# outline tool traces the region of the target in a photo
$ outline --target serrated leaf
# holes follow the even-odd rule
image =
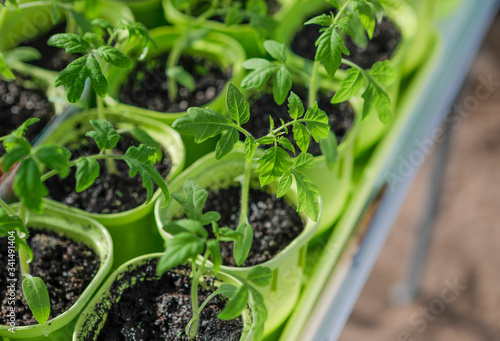
[[[179,132],[188,134],[195,135],[195,142],[200,143],[221,133],[221,132],[230,128],[234,128],[234,124],[221,114],[210,108],[202,108],[192,107],[188,109],[188,115],[180,116],[173,124],[173,128],[179,131]]]
[[[172,238],[165,241],[165,251],[158,262],[157,267],[157,274],[161,275],[167,271],[179,265],[184,263],[190,259],[196,257],[203,252],[205,245],[204,241],[192,233],[186,232],[178,234]]]
[[[284,173],[288,173],[290,170],[290,165],[288,162],[288,154],[282,149],[276,146],[274,146],[266,150],[263,156],[256,161],[260,165],[256,171],[259,175],[259,179],[261,186],[263,186],[272,182],[279,179]]]
[[[283,64],[278,70],[275,75],[273,79],[273,97],[276,103],[280,105],[284,103],[292,87],[292,76],[288,69]]]
[[[321,61],[329,77],[332,79],[340,66],[341,65],[342,55],[343,54],[349,55],[349,51],[345,46],[344,39],[335,28],[331,26],[326,29],[321,35],[316,42],[317,50],[315,58],[316,61]]]
[[[45,145],[38,147],[34,148],[33,153],[32,153],[36,159],[45,165],[50,170],[55,170],[62,179],[68,176],[70,172],[70,167],[69,162],[71,155],[68,149],[60,146],[54,145]]]
[[[107,93],[107,87],[108,89],[107,81],[102,72],[99,63],[95,57],[92,55],[88,57],[86,66],[89,71],[89,75],[91,82],[93,88],[97,95],[101,97],[105,97]]]
[[[0,53],[0,75],[1,75],[10,79],[15,79],[15,76],[10,69],[6,63],[4,59]]]
[[[100,174],[100,167],[98,161],[94,159],[85,157],[80,157],[76,163],[76,192],[80,192],[83,191],[92,185]]]
[[[243,310],[247,307],[249,296],[248,288],[244,283],[228,301],[226,305],[223,309],[217,316],[218,319],[225,320],[232,320],[236,318],[242,314]]]
[[[62,33],[60,34],[56,34],[50,37],[47,43],[52,46],[65,49],[67,53],[85,53],[91,48],[87,41],[86,42],[83,38],[76,34],[70,33]]]
[[[296,121],[293,125],[293,129],[294,139],[297,144],[302,152],[307,152],[310,142],[310,137],[309,133],[304,125]]]
[[[244,95],[240,91],[233,83],[229,83],[227,91],[226,100],[226,105],[228,112],[233,119],[240,126],[248,122],[250,116],[249,103],[245,99]]]
[[[326,139],[320,139],[320,145],[321,153],[325,156],[325,160],[327,164],[328,169],[333,170],[336,164],[338,155],[338,145],[337,138],[332,130],[329,135]]]
[[[290,92],[290,94],[288,98],[288,108],[289,108],[288,112],[291,118],[295,120],[296,119],[301,118],[305,111],[304,106],[302,102],[298,96],[293,92]]]
[[[353,7],[354,11],[360,19],[363,25],[367,32],[370,39],[372,39],[376,23],[375,18],[373,14],[372,9],[366,2],[362,1],[353,1]]]
[[[201,238],[205,239],[208,238],[208,232],[200,222],[195,220],[187,219],[182,219],[174,221],[168,223],[163,226],[163,229],[167,232],[175,236],[180,233],[189,232],[196,235]]]
[[[321,15],[314,17],[305,22],[304,25],[309,25],[314,24],[324,26],[329,26],[333,24],[333,19],[331,15],[321,14]]]
[[[188,72],[181,66],[177,65],[178,66],[171,67],[166,70],[167,77],[169,77],[175,80],[175,82],[183,86],[190,91],[195,91],[196,87],[195,81],[192,75]]]
[[[222,264],[222,259],[220,247],[218,240],[212,239],[207,241],[207,248],[210,252],[211,256],[211,260],[214,266],[214,273],[217,274]]]
[[[261,266],[257,266],[253,268],[252,269],[248,274],[247,279],[249,281],[260,287],[264,287],[268,286],[271,282],[273,277],[271,269],[269,267]]]
[[[307,129],[317,143],[319,139],[327,137],[330,130],[329,119],[325,112],[318,108],[317,101],[310,107],[309,107],[303,119],[306,124]]]
[[[311,154],[304,152],[294,159],[294,164],[293,162],[292,168],[298,171],[302,171],[307,170],[312,168],[314,164],[314,158]]]
[[[308,177],[296,170],[292,168],[292,174],[295,180],[297,186],[298,198],[298,205],[297,212],[304,211],[308,217],[314,221],[318,221],[320,207],[318,197],[319,199],[319,190]]]
[[[256,140],[256,143],[260,145],[273,144],[276,142],[276,138],[274,136],[266,135]]]
[[[17,136],[13,133],[10,134],[0,139],[3,143],[4,147],[5,148],[7,152],[9,152],[17,147],[22,147],[26,149],[31,150],[31,146],[29,142],[25,137],[21,137]]]
[[[27,274],[23,281],[22,286],[24,296],[29,307],[34,317],[38,323],[42,325],[46,323],[49,318],[50,314],[50,300],[48,291],[46,286],[42,279],[38,277],[34,277],[28,274]]]
[[[84,88],[86,79],[90,76],[90,71],[87,66],[88,56],[84,56],[77,59],[68,65],[65,69],[60,72],[56,78],[55,82],[55,86],[58,87],[64,85],[66,89],[67,94],[67,98],[70,103],[74,103],[78,101],[81,97],[83,93]]]
[[[232,229],[231,228],[223,227],[224,228],[220,228],[220,236],[226,241],[230,240],[231,241],[236,241],[241,242],[243,238],[243,234],[242,233]]]
[[[239,133],[237,129],[232,128],[221,133],[221,137],[218,142],[215,149],[215,155],[218,160],[222,158],[228,154],[233,150],[235,145],[239,140]]]
[[[122,158],[128,165],[130,169],[129,176],[132,177],[139,173],[143,181],[143,186],[147,191],[147,196],[146,205],[151,201],[153,194],[153,190],[152,181],[154,181],[164,194],[165,198],[165,206],[168,204],[169,192],[165,181],[152,164],[156,158],[154,149],[141,144],[138,148],[134,146],[130,147]]]
[[[260,67],[256,69],[249,74],[243,79],[242,84],[242,88],[247,89],[260,89],[271,77],[279,68],[279,66],[273,64],[270,66]]]
[[[250,136],[247,136],[244,143],[244,154],[245,162],[247,163],[251,162],[255,153],[257,146],[256,142],[254,137]]]
[[[261,58],[250,58],[242,63],[242,64],[245,69],[253,69],[270,67],[274,67],[275,65],[271,62],[265,59]]]
[[[20,166],[15,176],[13,187],[15,193],[20,199],[22,204],[29,210],[38,214],[42,213],[43,207],[42,198],[48,195],[48,190],[41,180],[41,173],[36,163],[33,159],[29,158],[21,162]]]
[[[371,82],[365,91],[362,96],[364,100],[363,111],[363,119],[370,115],[371,113],[376,111],[381,122],[385,124],[389,123],[391,120],[391,102],[389,97],[386,92],[376,85]]]
[[[240,233],[243,237],[239,240],[234,240],[233,255],[234,259],[237,266],[241,266],[247,258],[251,248],[253,240],[253,229],[251,225],[247,222],[243,222],[237,228],[236,232]]]
[[[162,157],[163,157],[163,153],[161,145],[150,135],[144,130],[138,127],[137,128],[131,129],[130,132],[134,138],[142,144],[144,144],[149,147],[155,149],[157,156],[156,158],[157,162],[161,161]]]
[[[120,136],[118,133],[109,122],[103,119],[99,119],[97,120],[91,120],[90,123],[94,127],[95,131],[88,131],[85,135],[93,139],[96,143],[99,149],[102,151],[106,149],[113,149],[116,145],[120,138]]]
[[[263,44],[265,49],[269,54],[270,56],[276,60],[280,61],[285,62],[287,57],[287,53],[285,45],[276,41],[272,40],[265,40]]]
[[[288,138],[284,137],[280,137],[278,140],[278,144],[282,146],[284,148],[290,151],[294,154],[295,154],[295,148]]]
[[[284,173],[279,182],[277,190],[277,194],[276,194],[278,198],[283,197],[289,190],[292,184],[293,180],[291,173]]]
[[[333,103],[340,103],[348,100],[355,95],[360,91],[364,84],[364,78],[359,69],[355,68],[348,68],[346,77],[340,82],[340,86],[338,90],[335,94],[331,101]]]
[[[385,86],[389,86],[395,82],[398,76],[397,70],[390,64],[390,60],[386,60],[384,61],[380,61],[374,64],[369,73],[375,81]]]
[[[132,60],[116,48],[111,46],[99,47],[98,51],[102,58],[107,62],[117,67],[124,68],[132,68]]]
[[[173,193],[172,196],[182,207],[186,216],[190,219],[198,221],[202,220],[204,206],[208,197],[208,193],[205,189],[201,188],[197,182],[193,178],[188,178],[183,185],[183,189],[185,197],[177,193]]]
[[[16,146],[3,156],[2,163],[2,170],[5,174],[16,162],[18,162],[22,160],[30,153],[30,149],[25,146]]]

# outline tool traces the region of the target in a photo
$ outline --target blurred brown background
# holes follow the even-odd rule
[[[342,341],[391,341],[500,341],[500,86],[497,86],[489,99],[481,101],[478,109],[470,114],[453,134],[439,202],[439,210],[421,283],[421,292],[416,300],[406,305],[392,305],[389,299],[391,290],[405,272],[408,257],[412,249],[416,226],[422,214],[422,204],[425,199],[431,161],[426,161],[409,194],[385,246],[371,274],[340,339]],[[500,16],[497,15],[469,75],[470,88],[464,95],[473,95],[481,79],[490,77],[500,85]],[[457,99],[457,105],[465,100],[463,96]]]

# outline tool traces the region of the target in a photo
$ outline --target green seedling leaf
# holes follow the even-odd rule
[[[211,239],[207,241],[207,248],[210,252],[211,256],[211,260],[214,266],[214,273],[217,274],[222,264],[222,258],[221,253],[220,246],[218,241],[214,239]]]
[[[50,300],[49,296],[48,291],[42,279],[38,277],[33,277],[28,274],[24,279],[22,285],[24,296],[33,315],[39,324],[45,324],[49,318],[50,314]]]
[[[67,53],[84,53],[88,51],[92,47],[83,38],[76,34],[70,33],[62,33],[60,34],[56,34],[50,37],[47,43],[52,46],[65,49]]]
[[[248,288],[253,299],[254,304],[253,309],[254,321],[253,319],[254,329],[254,340],[262,340],[264,332],[264,328],[267,318],[268,314],[264,298],[260,292],[251,286],[248,287]]]
[[[190,219],[198,221],[205,225],[220,219],[220,215],[216,212],[208,212],[203,215],[203,208],[208,197],[208,192],[199,186],[194,179],[188,178],[183,185],[184,197],[177,193],[173,193],[172,196],[182,207],[186,216]]]
[[[327,137],[330,130],[329,119],[325,112],[318,108],[317,101],[312,105],[314,106],[309,107],[303,119],[306,123],[307,129],[312,136],[318,143],[320,139]]]
[[[247,306],[249,297],[249,293],[248,288],[244,283],[228,301],[226,305],[223,309],[216,317],[222,320],[232,320],[236,318],[241,315],[243,311]]]
[[[283,64],[278,70],[275,75],[273,81],[273,97],[276,103],[280,105],[284,103],[292,87],[292,76],[290,72]]]
[[[168,204],[169,192],[165,181],[155,168],[153,166],[156,160],[155,151],[154,149],[141,144],[138,148],[134,146],[130,147],[129,148],[123,158],[123,159],[128,165],[130,169],[129,176],[132,177],[138,173],[142,178],[144,187],[147,191],[147,196],[146,205],[151,201],[153,194],[153,189],[152,180],[156,183],[163,193],[166,199],[165,202],[165,206]]]
[[[96,180],[100,173],[100,167],[98,161],[94,159],[85,157],[80,157],[76,163],[76,192],[81,192],[85,190],[91,186]]]
[[[162,148],[158,142],[154,139],[144,130],[140,128],[135,128],[130,131],[130,132],[135,139],[149,147],[155,149],[156,155],[157,155],[156,160],[157,162],[161,161],[163,154]]]
[[[263,44],[265,49],[269,54],[271,57],[282,62],[285,62],[287,58],[287,53],[285,45],[276,41],[272,40],[265,40]]]
[[[54,145],[46,145],[34,148],[32,153],[35,158],[46,166],[49,170],[53,170],[57,172],[61,178],[66,178],[70,172],[70,168],[69,161],[71,157],[71,152],[66,148],[60,146]]]
[[[276,142],[276,138],[274,136],[266,135],[256,140],[256,143],[260,145],[274,144]]]
[[[251,70],[261,68],[268,68],[273,67],[276,65],[271,62],[265,59],[261,58],[251,58],[243,62],[242,66],[246,69]]]
[[[269,267],[259,266],[255,266],[249,273],[247,279],[248,280],[256,285],[261,287],[265,287],[269,285],[271,282],[273,277],[271,269]]]
[[[281,178],[278,185],[277,194],[276,194],[278,198],[283,197],[289,190],[292,184],[293,180],[291,173],[285,173]]]
[[[182,133],[195,135],[195,142],[200,143],[208,139],[217,135],[230,128],[235,128],[234,124],[221,114],[210,108],[199,108],[193,107],[188,109],[188,115],[180,116],[174,123],[172,127]]]
[[[243,237],[242,237],[241,241],[235,239],[233,250],[233,255],[236,265],[240,267],[247,258],[252,245],[253,239],[253,228],[249,223],[245,222],[239,225],[236,232],[240,233]]]
[[[254,70],[243,79],[242,84],[243,89],[259,89],[264,86],[264,85],[279,68],[280,67],[272,63],[267,66],[259,67]]]
[[[180,233],[174,236],[174,238],[168,239],[165,243],[165,251],[158,262],[157,269],[157,274],[161,276],[163,274],[167,271],[193,258],[195,258],[201,253],[202,253],[205,247],[205,241],[192,233],[184,232],[185,233]]]
[[[219,287],[218,286],[217,292],[227,298],[233,298],[236,293],[238,288],[235,286],[231,284],[222,283]]]
[[[293,127],[293,129],[294,139],[302,152],[307,152],[310,142],[310,136],[308,131],[306,127],[302,124],[298,122],[294,122]]]
[[[391,102],[389,97],[386,92],[379,87],[376,83],[370,83],[361,97],[364,99],[363,112],[363,120],[373,112],[376,111],[381,122],[385,124],[389,123],[391,120]]]
[[[215,154],[217,160],[221,159],[232,151],[234,147],[239,140],[239,133],[237,129],[232,128],[222,132],[221,137],[218,142],[215,149]]]
[[[288,162],[288,156],[287,152],[280,148],[275,146],[266,150],[263,156],[256,162],[260,164],[256,172],[259,173],[259,178],[261,186],[263,186],[272,182],[279,179],[285,173],[290,173],[290,166]]]
[[[108,84],[106,79],[102,73],[99,63],[94,55],[90,55],[87,60],[86,66],[89,72],[89,77],[91,81],[92,86],[99,97],[105,97],[107,93]]]
[[[349,51],[346,47],[342,36],[332,25],[323,32],[316,42],[317,49],[315,59],[317,61],[321,61],[329,77],[332,79],[341,64],[342,58],[342,54],[349,55]]]
[[[36,163],[31,157],[22,161],[14,179],[13,188],[15,193],[20,199],[22,204],[29,210],[40,215],[43,210],[42,198],[48,195],[48,191],[45,185],[41,181],[41,173]]]
[[[294,164],[293,162],[292,168],[298,171],[304,171],[312,168],[314,164],[314,158],[311,154],[307,153],[304,152],[294,159]]]
[[[182,67],[177,65],[169,68],[166,71],[167,77],[169,77],[175,80],[175,82],[183,86],[189,90],[190,91],[194,91],[196,88],[195,80],[194,80],[193,76]]]
[[[15,79],[15,76],[10,69],[4,59],[0,53],[0,75],[10,79]]]
[[[256,142],[254,137],[250,136],[249,136],[245,139],[244,146],[244,154],[245,162],[247,163],[251,162],[255,153],[257,146]]]
[[[291,118],[295,120],[301,117],[304,113],[304,107],[302,102],[298,96],[295,93],[291,92],[288,98],[288,108],[289,108],[288,112]]]
[[[17,47],[15,48],[10,50],[4,53],[6,63],[10,63],[12,61],[18,61],[27,62],[40,59],[41,58],[41,54],[37,49],[30,47]]]
[[[386,60],[375,63],[369,73],[375,81],[385,86],[389,86],[395,82],[398,76],[397,70],[390,64],[390,60]]]
[[[55,82],[55,86],[58,87],[64,85],[66,88],[67,94],[67,98],[70,103],[74,103],[78,101],[81,97],[83,93],[84,88],[86,79],[90,77],[90,71],[87,65],[88,57],[87,55],[79,58],[74,61],[68,65],[65,69],[60,72],[56,78]]]
[[[280,145],[284,148],[290,151],[294,154],[295,154],[295,148],[291,142],[285,137],[280,137],[277,142],[278,142],[279,146]]]
[[[30,149],[25,146],[17,146],[13,148],[8,152],[8,153],[3,156],[2,163],[2,170],[5,174],[16,162],[19,162],[25,158],[30,153]]]
[[[332,130],[329,135],[326,139],[320,139],[320,147],[321,153],[325,156],[325,160],[327,164],[328,169],[333,170],[336,164],[338,155],[338,147],[337,138]]]
[[[102,29],[112,31],[114,28],[112,24],[108,21],[104,19],[100,18],[95,18],[90,22],[92,26],[94,26],[102,28]]]
[[[189,232],[196,235],[201,238],[205,239],[208,238],[208,232],[200,222],[195,220],[184,219],[179,220],[167,223],[164,227],[165,231],[173,235],[176,235],[183,232]]]
[[[7,236],[10,231],[14,231],[16,230],[28,234],[28,230],[21,218],[17,216],[10,216],[6,214],[0,214],[0,236]]]
[[[250,117],[249,104],[245,99],[245,98],[238,88],[231,83],[229,83],[227,91],[226,100],[226,104],[228,112],[236,123],[240,126],[248,122]]]
[[[332,99],[331,103],[340,103],[349,100],[353,96],[359,92],[362,88],[364,84],[364,78],[359,69],[355,68],[351,68],[347,70],[347,74],[345,78],[340,82],[340,86],[338,91],[337,91]]]
[[[311,18],[311,19],[304,23],[304,25],[309,25],[314,24],[322,26],[327,26],[327,27],[333,24],[333,19],[331,15],[321,14],[321,15]]]
[[[243,233],[234,230],[230,228],[220,228],[220,232],[221,240],[224,241],[237,241],[241,243],[243,239]]]
[[[108,46],[103,46],[98,49],[98,52],[103,59],[107,62],[117,67],[124,68],[132,68],[132,63],[131,59],[121,52],[121,51],[114,47]]]
[[[235,25],[239,24],[244,21],[244,17],[241,13],[241,9],[239,7],[235,6],[230,8],[227,12],[225,16],[225,20],[224,21],[227,26]]]
[[[314,221],[318,221],[320,207],[318,197],[319,199],[319,190],[308,177],[296,170],[292,169],[292,174],[295,180],[297,186],[298,196],[298,205],[297,212],[304,211],[308,217],[310,217]]]
[[[120,136],[118,133],[109,122],[103,119],[96,120],[91,120],[90,123],[94,127],[95,131],[90,131],[85,134],[94,140],[101,151],[103,151],[106,149],[113,149],[116,145],[120,138]]]
[[[59,22],[61,15],[59,9],[57,5],[57,0],[51,0],[51,6],[50,10],[51,20],[53,24],[57,24]]]
[[[363,25],[367,32],[370,39],[372,39],[375,28],[376,22],[372,9],[369,4],[363,0],[359,0],[361,1],[355,0],[357,1],[353,1],[353,7],[354,11],[360,19]]]

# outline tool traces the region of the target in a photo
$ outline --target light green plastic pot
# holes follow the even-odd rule
[[[277,329],[286,319],[293,309],[300,293],[304,269],[308,241],[313,237],[317,229],[317,224],[304,216],[305,226],[303,232],[284,249],[272,259],[259,265],[270,267],[273,273],[273,280],[269,286],[256,288],[263,294],[268,314],[268,318],[265,325],[264,337]],[[170,189],[171,193],[179,193],[183,196],[183,184],[188,178],[192,178],[203,188],[212,189],[225,188],[237,183],[236,178],[243,174],[244,166],[244,160],[242,151],[236,149],[221,160],[216,160],[214,154],[209,154],[198,161],[179,175],[171,184]],[[162,229],[165,224],[175,218],[181,211],[179,204],[172,199],[167,208],[163,209],[163,200],[159,199],[155,206],[155,216],[158,229],[164,240],[172,237]],[[241,278],[246,278],[254,266],[242,267],[222,266],[220,270]],[[291,189],[285,198],[290,202],[292,206],[297,206],[297,193]],[[275,187],[269,187],[268,190],[275,191]],[[254,175],[253,180],[259,182]]]
[[[9,326],[0,325],[0,338],[4,341],[16,340],[35,341],[49,341],[70,340],[77,319],[86,305],[99,287],[104,281],[111,268],[113,260],[113,245],[111,237],[104,227],[99,223],[95,221],[52,205],[50,201],[45,201],[45,210],[43,215],[29,215],[28,227],[52,231],[61,232],[66,236],[77,242],[82,242],[91,248],[100,257],[100,266],[95,276],[87,287],[80,296],[73,306],[57,317],[50,319],[45,325],[20,326],[16,327],[14,333],[8,331]]]
[[[54,205],[72,212],[92,218],[103,224],[109,231],[113,239],[115,247],[115,267],[132,258],[143,254],[162,250],[163,245],[156,229],[153,214],[154,201],[162,194],[159,188],[153,196],[153,200],[148,204],[143,204],[133,209],[124,212],[110,214],[90,213],[78,208],[72,207],[53,201]],[[150,134],[170,155],[172,162],[172,168],[166,179],[169,181],[175,177],[183,167],[185,154],[183,144],[178,133],[164,124],[145,118],[140,118],[126,112],[119,112],[111,110],[105,110],[106,119],[110,121],[116,129],[128,129],[136,127],[140,127]],[[43,143],[47,144],[56,142],[63,145],[73,140],[78,136],[92,129],[89,122],[90,119],[97,119],[97,114],[95,110],[89,110],[69,118],[53,131]]]
[[[161,0],[120,0],[124,3],[130,8],[137,22],[143,23],[148,29],[150,29],[164,25],[166,22],[163,15],[163,11],[162,7]]]
[[[113,302],[119,301],[124,291],[138,282],[158,279],[158,277],[152,278],[145,277],[145,274],[141,274],[129,281],[122,280],[125,274],[144,264],[151,259],[156,259],[161,257],[162,253],[154,253],[141,256],[131,260],[119,267],[108,279],[83,312],[77,322],[73,336],[73,341],[82,341],[92,330],[97,336],[103,327],[108,317],[108,313],[112,306]],[[252,341],[254,332],[253,327],[252,309],[253,303],[253,299],[250,295],[250,309],[245,309],[242,316],[244,325],[240,341]],[[215,286],[224,283],[232,284],[238,287],[242,285],[241,282],[232,276],[221,271],[220,270],[216,276]],[[110,286],[119,285],[119,292],[112,296]],[[138,319],[137,323],[141,322]]]
[[[246,59],[244,50],[235,40],[228,36],[220,33],[210,32],[204,37],[193,42],[191,46],[185,50],[187,54],[198,54],[218,63],[225,70],[232,69],[232,78],[228,81],[238,86],[243,78],[242,62]],[[141,117],[147,117],[171,125],[177,118],[186,114],[186,112],[166,113],[120,103],[118,99],[121,86],[127,79],[132,69],[124,69],[112,67],[106,71],[109,84],[109,94],[105,99],[108,106],[133,113]],[[152,58],[170,50],[179,37],[185,32],[183,28],[175,27],[161,27],[150,31],[151,36],[157,44],[158,48],[150,51],[148,58]],[[215,149],[215,142],[210,140],[200,145],[194,143],[193,136],[181,135],[186,146],[186,164],[189,165],[200,157]],[[225,94],[227,89],[227,85],[217,97],[205,105],[219,112],[225,112]],[[137,44],[131,44],[124,51],[130,55],[139,55]]]

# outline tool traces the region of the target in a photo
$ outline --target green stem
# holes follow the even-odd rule
[[[6,211],[9,216],[15,216],[17,215],[15,211],[3,200],[0,197],[0,206]]]
[[[241,190],[241,199],[240,214],[239,225],[244,223],[248,223],[248,209],[249,195],[250,183],[252,166],[252,162],[253,154],[249,162],[245,162],[245,166],[244,170],[243,179]]]
[[[306,72],[301,69],[297,68],[297,67],[292,65],[286,64],[286,67],[297,75],[300,76],[305,83],[310,83],[311,81],[311,76]]]
[[[316,100],[316,95],[318,83],[318,78],[319,64],[321,64],[317,61],[315,61],[314,64],[308,92],[308,106],[311,107],[314,103]]]
[[[189,35],[189,30],[183,36],[174,43],[168,57],[167,62],[167,71],[178,64],[180,58],[183,50],[186,44],[186,41]],[[177,81],[172,77],[167,76],[168,90],[170,102],[174,102],[176,100],[178,91]]]
[[[29,262],[29,256],[27,252],[23,247],[19,247],[19,248],[18,252],[20,265],[21,275],[23,279],[28,275],[30,275]],[[19,208],[18,217],[24,222],[22,223],[26,223],[25,218],[26,220],[26,208],[25,206],[21,204]],[[26,242],[26,240],[27,236],[24,236],[23,241]],[[19,235],[22,232],[18,232]]]
[[[104,108],[104,103],[103,98],[98,95],[96,95],[97,106],[97,110],[98,118],[103,120],[105,119]],[[107,157],[106,162],[106,168],[109,174],[118,174],[118,172],[115,160]],[[112,151],[108,150],[104,150],[105,155],[111,155]]]
[[[349,1],[346,1],[337,14],[334,19],[334,24],[336,24],[337,23],[339,18],[341,18],[341,16],[346,9],[348,5],[352,0],[347,0]]]
[[[192,266],[193,280],[191,286],[191,296],[193,316],[193,327],[191,327],[190,331],[189,335],[188,335],[190,339],[194,339],[196,335],[199,318],[198,297],[198,289],[199,281],[205,269],[205,265],[208,259],[210,252],[206,249],[203,260],[199,268],[200,269],[196,269],[196,264],[194,259],[192,262]],[[194,335],[190,332],[194,329]]]

